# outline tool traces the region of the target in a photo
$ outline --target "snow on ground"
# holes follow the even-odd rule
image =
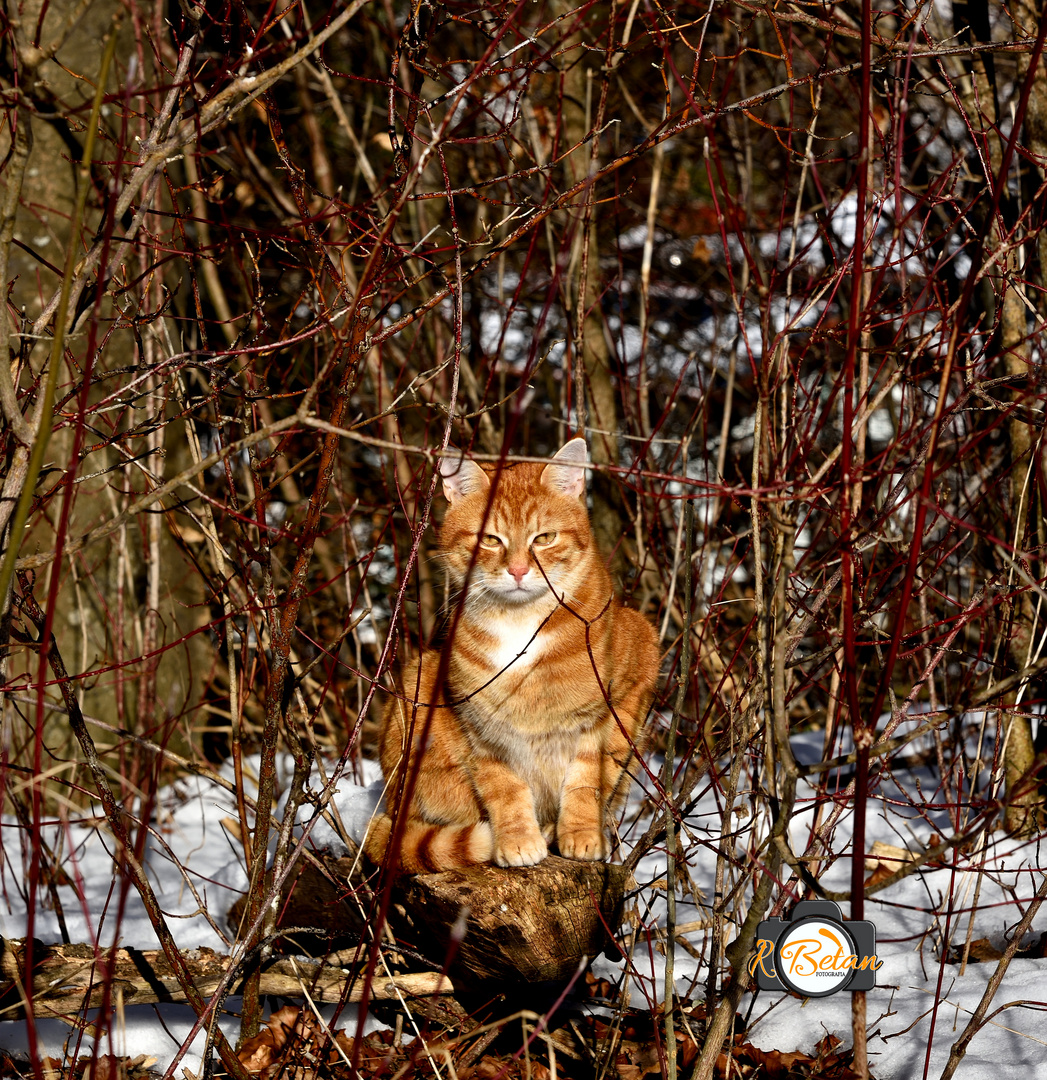
[[[225,920],[230,907],[246,890],[248,882],[241,849],[222,822],[236,819],[235,801],[228,791],[204,778],[189,776],[161,791],[153,821],[156,831],[147,859],[148,876],[180,949],[208,947],[227,954],[233,945]],[[89,824],[51,825],[45,829],[49,845],[65,853],[64,866],[72,879],[81,878],[81,902],[74,887],[59,888],[70,940],[110,946],[115,938],[122,947],[157,949],[160,945],[136,892],[130,888],[125,912],[116,927],[118,886],[113,883],[110,836],[91,819]],[[155,1057],[162,1067],[171,1060],[194,1024],[194,1015],[187,1006],[161,1005],[126,1008],[124,1025],[115,1024],[111,1042],[104,1043],[101,1053]],[[24,833],[11,818],[0,822],[0,937],[23,938],[28,930]],[[344,826],[351,835],[361,835],[382,790],[371,783],[381,775],[376,763],[363,762],[363,786],[346,779],[339,800]],[[69,1025],[47,1018],[36,1023],[41,1053],[59,1058],[76,1047]],[[42,895],[34,914],[33,937],[46,943],[61,942],[58,920]],[[0,1022],[0,1049],[17,1054],[28,1054],[28,1033],[24,1022]],[[199,1076],[205,1039],[199,1034],[179,1064]],[[334,830],[320,820],[314,833],[320,847],[335,840]],[[355,1030],[356,1006],[349,1006],[340,1013],[339,1025]],[[235,1040],[239,1022],[237,1016],[222,1016],[221,1028]],[[226,1009],[239,1010],[239,999],[228,998]],[[220,771],[230,781],[234,776],[230,765]],[[91,1043],[86,1039],[80,1053],[91,1053]],[[369,1019],[365,1032],[381,1026]],[[289,776],[290,761],[282,762]]]
[[[986,937],[1000,948],[1040,883],[1045,854],[1038,842],[1019,842],[994,833],[957,856],[955,865],[926,869],[866,900],[866,917],[877,926],[877,957],[884,962],[868,1000],[870,1067],[877,1080],[939,1076],[950,1051],[980,999],[996,963],[942,964],[941,945],[946,929],[953,945]],[[232,795],[214,783],[190,776],[162,791],[154,818],[157,833],[146,860],[150,877],[180,948],[208,946],[224,952],[232,946],[224,917],[247,884],[241,850],[222,821],[236,817]],[[82,879],[81,898],[70,885],[59,888],[71,939],[152,949],[159,944],[133,890],[118,925],[107,833],[92,819],[87,823],[49,824],[47,841],[61,848],[70,877]],[[1014,959],[991,1007],[1006,1006],[975,1037],[957,1075],[974,1079],[990,1074],[997,1080],[1034,1074],[1047,1048],[1042,1013],[1047,1007],[1047,959]],[[805,1001],[764,992],[741,1003],[753,1021],[747,1038],[762,1050],[809,1051],[829,1031],[850,1042],[850,994]],[[935,782],[929,770],[894,772],[869,803],[867,850],[875,840],[918,850],[929,842],[933,833],[950,834],[945,810],[934,809]],[[156,1057],[162,1066],[171,1060],[193,1021],[188,1007],[131,1007],[102,1052]],[[9,819],[0,823],[0,935],[23,938],[29,929],[22,831]],[[718,798],[711,789],[701,796],[687,820],[690,876],[707,902],[712,896],[721,822]],[[381,793],[376,768],[368,762],[360,783],[342,777],[335,803],[348,834],[359,837]],[[646,855],[638,867],[640,918],[648,925],[664,920],[664,892],[653,886],[665,877],[665,852]],[[632,977],[633,1003],[641,1007],[663,995],[664,959],[656,950],[640,947]],[[700,999],[706,972],[685,950],[676,950],[675,982],[677,994]],[[43,1053],[58,1056],[72,1046],[69,1026],[44,1020],[37,1025]],[[790,828],[793,844],[802,850],[810,827],[812,789],[803,788]],[[0,1049],[24,1054],[28,1047],[26,1023],[0,1022]],[[40,900],[31,932],[46,943],[60,941],[56,915]],[[850,860],[842,859],[820,877],[826,888],[844,890],[849,886]],[[821,756],[820,734],[796,737],[795,752],[801,761]],[[677,924],[696,921],[709,915],[688,896],[678,902]],[[337,833],[321,820],[310,836],[316,847],[338,847]],[[849,853],[849,808],[836,831],[834,850]],[[598,975],[618,980],[624,967],[600,957],[593,965]],[[179,1064],[198,1074],[203,1043],[199,1038]],[[1047,927],[1046,912],[1034,921],[1030,941]],[[337,1023],[354,1027],[354,1012],[346,1009]],[[226,1017],[222,1028],[235,1036],[236,1018]],[[701,953],[702,930],[689,936]],[[630,834],[640,836],[642,821]]]

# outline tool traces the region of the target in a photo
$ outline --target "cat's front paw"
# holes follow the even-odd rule
[[[587,861],[604,861],[610,856],[610,844],[604,832],[597,828],[577,828],[569,830],[560,830],[558,837],[558,846],[560,854],[566,858]]]
[[[531,831],[508,834],[497,837],[494,852],[494,862],[501,867],[518,867],[535,865],[545,859],[548,853],[548,846],[537,826]]]

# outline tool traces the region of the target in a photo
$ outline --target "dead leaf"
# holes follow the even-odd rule
[[[248,1072],[258,1074],[269,1068],[280,1056],[280,1051],[284,1048],[295,1029],[300,1033],[304,1032],[305,1025],[302,1020],[303,1010],[299,1007],[288,1005],[272,1013],[264,1023],[264,1030],[244,1042],[236,1055]]]
[[[1003,955],[1003,950],[996,948],[988,938],[981,938],[971,942],[969,953],[969,959],[979,962],[998,961]]]
[[[989,938],[981,938],[971,942],[966,961],[972,963],[1000,961],[1005,951],[994,945]],[[1014,959],[1041,959],[1047,956],[1047,932],[1043,932],[1032,944],[1015,950]],[[963,963],[965,947],[959,944],[949,950],[948,962],[958,964]]]
[[[896,869],[884,863],[879,863],[876,868],[865,880],[865,886],[868,887],[876,885],[892,876]]]
[[[271,1065],[274,1059],[274,1054],[270,1033],[262,1033],[246,1041],[236,1055],[248,1073],[261,1073]]]
[[[618,1071],[624,1080],[639,1080],[652,1073],[661,1074],[661,1060],[657,1047],[653,1041],[642,1044],[623,1040],[618,1057]]]
[[[888,864],[895,870],[904,864],[914,862],[919,854],[907,849],[880,841],[874,842],[865,859],[865,868],[871,870],[881,865]]]
[[[819,1058],[824,1058],[836,1052],[842,1042],[841,1038],[832,1033],[827,1033],[816,1045],[816,1052]]]

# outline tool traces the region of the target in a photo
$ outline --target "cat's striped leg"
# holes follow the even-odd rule
[[[561,855],[567,858],[590,861],[606,859],[611,851],[604,827],[604,808],[613,788],[615,764],[605,753],[596,730],[587,732],[581,737],[576,755],[568,769],[561,794],[561,801],[557,827],[557,843]]]
[[[505,763],[493,757],[479,757],[470,761],[470,769],[479,799],[489,818],[493,837],[493,862],[504,867],[535,865],[548,855],[548,846],[537,821],[533,795],[525,781]]]
[[[612,846],[609,836],[609,818],[619,810],[629,789],[630,777],[627,769],[634,756],[634,735],[639,725],[630,714],[617,709],[618,719],[611,715],[595,730],[584,735],[580,741],[578,751],[565,780],[557,829],[558,848],[564,857],[585,860],[603,860],[610,856]]]
[[[617,721],[613,715],[609,719],[610,726],[606,732],[604,751],[607,758],[606,766],[608,771],[608,791],[605,803],[605,822],[610,825],[609,819],[617,816],[627,797],[635,772],[637,753],[644,750],[647,739],[647,732],[635,718],[635,714],[626,711],[627,703],[616,710]],[[625,732],[620,724],[625,726]]]

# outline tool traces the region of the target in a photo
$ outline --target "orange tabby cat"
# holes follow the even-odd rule
[[[430,649],[408,665],[383,718],[379,755],[393,804],[405,771],[418,770],[397,859],[399,869],[412,874],[493,862],[505,867],[540,863],[554,840],[561,856],[588,861],[609,857],[608,820],[624,799],[629,780],[626,768],[636,747],[658,678],[659,651],[654,630],[640,614],[619,604],[590,528],[585,502],[586,443],[578,437],[568,443],[546,464],[519,464],[496,470],[464,459],[444,458],[440,467],[449,506],[441,533],[442,553],[454,585],[468,587],[442,685],[436,681],[441,653]],[[364,846],[376,863],[386,856],[393,824],[389,815],[375,819]]]

